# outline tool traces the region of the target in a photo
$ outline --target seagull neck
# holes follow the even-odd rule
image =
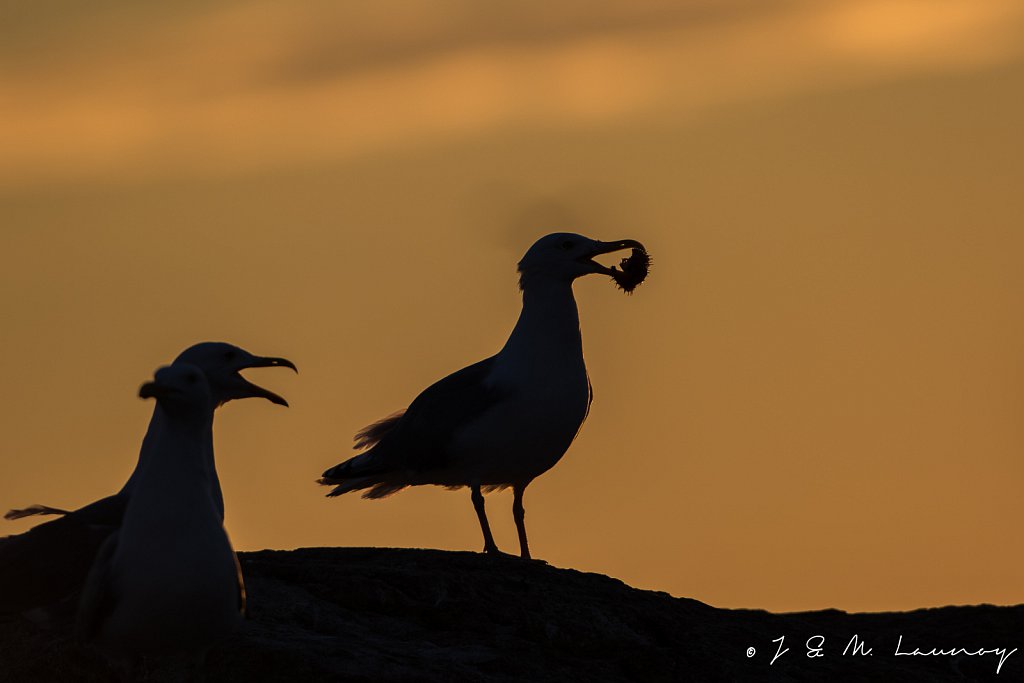
[[[164,410],[156,405],[142,443],[137,463],[129,478],[117,495],[126,496],[136,486],[141,473],[147,466],[152,459],[153,450],[159,442],[169,423],[175,421]],[[223,517],[223,501],[213,455],[213,442],[212,429],[213,415],[210,414],[207,428],[202,429],[201,441],[205,455],[204,456],[212,489],[220,511]]]
[[[127,495],[137,483],[140,474],[151,458],[151,454],[154,446],[158,441],[163,430],[166,417],[164,412],[155,404],[153,413],[143,440],[136,466],[118,494],[120,496]]]
[[[533,281],[523,291],[523,305],[519,319],[502,353],[512,355],[527,357],[537,353],[543,353],[553,346],[563,348],[582,349],[579,315],[571,284],[554,281]]]
[[[140,463],[132,477],[138,480],[136,487],[152,477],[159,481],[172,472],[186,472],[191,480],[202,482],[203,487],[208,487],[211,480],[210,461],[213,416],[212,411],[205,413],[179,414],[168,412],[158,405],[154,421],[159,420],[160,430],[152,440],[151,446],[140,455]]]

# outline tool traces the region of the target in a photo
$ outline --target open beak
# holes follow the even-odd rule
[[[296,373],[298,373],[297,367],[290,361],[284,358],[276,357],[254,357],[241,369],[269,367],[286,367],[291,369]]]
[[[247,392],[246,397],[262,397],[275,404],[287,407],[289,406],[288,402],[281,396],[271,391],[257,385],[247,380],[239,374],[238,376],[241,380]],[[240,369],[241,370],[252,368],[275,367],[287,367],[298,373],[297,367],[290,361],[284,358],[274,357],[260,357],[255,356]]]
[[[643,245],[639,241],[628,239],[605,242],[597,242],[591,252],[581,257],[580,261],[589,265],[594,268],[594,272],[612,276],[617,272],[613,267],[607,267],[593,260],[595,256],[610,253],[627,249],[635,249],[644,250]]]

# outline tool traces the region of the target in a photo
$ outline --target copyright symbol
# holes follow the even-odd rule
[[[746,651],[746,655],[749,659],[750,658],[754,657],[756,653],[756,649],[753,647],[748,647]]]

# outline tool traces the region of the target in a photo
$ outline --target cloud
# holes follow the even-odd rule
[[[0,187],[95,180],[119,182],[155,176],[236,174],[292,166],[340,162],[354,157],[526,127],[578,129],[669,112],[678,117],[697,117],[717,107],[824,87],[843,88],[951,69],[980,68],[1018,58],[1024,44],[1024,7],[1012,0],[922,2],[917,0],[880,0],[837,3],[775,2],[754,10],[740,1],[714,13],[699,2],[676,14],[650,2],[632,15],[611,2],[593,19],[573,23],[571,15],[546,16],[538,4],[501,30],[501,23],[454,3],[434,15],[406,14],[395,19],[354,8],[323,15],[326,5],[233,4],[148,27],[109,27],[42,59],[5,61],[0,122]],[[376,42],[351,38],[369,26]]]

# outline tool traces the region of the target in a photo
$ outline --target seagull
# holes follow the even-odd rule
[[[0,614],[27,613],[59,606],[74,598],[84,582],[98,550],[108,536],[118,528],[136,482],[148,463],[150,446],[164,429],[164,419],[162,411],[154,410],[135,470],[119,492],[70,512],[52,506],[36,505],[6,513],[9,520],[36,515],[62,515],[57,519],[41,524],[24,533],[0,539]],[[266,367],[287,367],[297,372],[296,366],[285,358],[256,356],[236,346],[222,342],[203,342],[189,347],[176,358],[173,364],[185,363],[199,367],[207,379],[215,407],[236,399],[259,397],[279,405],[288,406],[284,398],[245,379],[240,373],[244,369]],[[213,457],[212,435],[205,444],[208,475],[212,498],[222,520],[224,513],[224,504]]]
[[[483,492],[513,487],[513,510],[522,558],[531,558],[525,526],[524,492],[529,483],[559,462],[575,438],[589,412],[593,394],[584,361],[578,311],[571,284],[588,273],[609,275],[629,291],[644,278],[649,260],[642,245],[634,240],[603,242],[568,232],[546,235],[531,246],[518,265],[523,302],[521,314],[506,344],[496,355],[459,370],[428,387],[404,410],[371,424],[355,434],[355,449],[369,449],[325,471],[319,484],[335,486],[328,497],[366,489],[363,498],[382,499],[408,486],[437,485],[453,489],[468,487],[483,535],[485,553],[499,553],[486,518]],[[622,271],[599,264],[594,256],[633,248],[634,261],[622,261]],[[642,275],[625,285],[625,274],[636,260],[642,260]]]
[[[221,511],[214,502],[207,444],[211,441],[214,401],[206,376],[199,367],[184,362],[158,369],[153,380],[140,388],[139,397],[156,399],[162,428],[157,435],[149,434],[147,462],[138,472],[118,530],[107,538],[96,557],[83,590],[76,623],[77,636],[116,657],[130,659],[151,655],[204,654],[218,639],[230,633],[240,622],[244,591],[233,548],[224,529]]]

